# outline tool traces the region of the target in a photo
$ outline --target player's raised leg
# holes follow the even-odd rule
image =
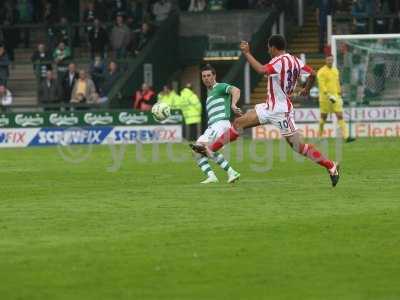
[[[247,112],[243,115],[235,119],[231,127],[226,131],[212,143],[207,147],[201,144],[197,145],[193,145],[193,150],[198,153],[212,157],[214,152],[218,151],[225,145],[236,140],[240,136],[240,132],[244,129],[260,125],[259,118],[258,120],[257,114],[254,110],[250,110],[252,111]]]
[[[301,136],[297,131],[293,134],[285,137],[287,141],[293,150],[302,155],[308,158],[318,164],[324,167],[328,170],[332,182],[332,186],[335,187],[339,180],[340,175],[339,170],[339,165],[328,158],[321,153],[314,145],[305,143],[304,142]]]

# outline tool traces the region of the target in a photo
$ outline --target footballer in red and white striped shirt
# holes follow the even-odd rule
[[[308,95],[316,76],[315,72],[296,57],[290,54],[286,53],[286,41],[284,37],[279,35],[272,35],[268,41],[268,51],[272,58],[269,64],[263,65],[251,54],[249,43],[243,40],[240,44],[240,49],[252,68],[257,72],[266,76],[268,83],[267,97],[266,102],[255,106],[255,110],[249,111],[242,115],[241,111],[233,102],[232,109],[238,117],[234,121],[231,128],[219,137],[215,142],[208,146],[200,145],[192,145],[192,149],[201,154],[212,157],[213,152],[217,151],[226,144],[237,139],[240,132],[244,129],[268,123],[272,124],[280,130],[281,134],[292,148],[295,151],[327,169],[333,186],[337,184],[340,176],[339,171],[339,165],[326,157],[311,144],[305,144],[295,125],[293,107],[290,98],[295,88],[298,78],[304,73],[309,74],[305,86],[301,91],[300,95]]]
[[[314,69],[304,64],[301,60],[294,56],[287,53],[283,54],[273,58],[269,63],[264,66],[264,72],[267,76],[268,74],[267,85],[268,86],[266,103],[272,111],[279,112],[291,112],[293,108],[290,97],[292,95],[299,77],[304,74],[312,74]]]

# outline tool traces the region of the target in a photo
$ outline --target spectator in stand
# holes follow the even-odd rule
[[[78,79],[79,75],[76,70],[76,66],[73,62],[68,65],[68,71],[62,79],[61,85],[62,89],[63,102],[65,103],[69,103],[71,98],[72,91],[76,81]],[[60,79],[61,78],[57,79],[60,80]]]
[[[110,40],[112,51],[113,49],[113,57],[117,59],[121,59],[126,58],[127,54],[127,48],[130,42],[131,33],[130,32],[129,28],[124,24],[124,20],[122,16],[117,16],[116,19],[116,23],[113,28],[111,32]]]
[[[181,91],[180,96],[180,108],[183,114],[186,126],[185,131],[185,135],[186,139],[190,140],[194,140],[198,137],[200,129],[201,119],[202,106],[198,96],[193,92],[192,83],[187,83],[185,88]]]
[[[104,22],[108,20],[108,10],[107,5],[105,0],[95,0],[94,4],[95,16],[97,18],[102,22]]]
[[[145,22],[142,25],[141,31],[139,33],[138,38],[138,42],[135,51],[135,55],[138,55],[140,52],[145,46],[149,41],[153,34],[153,32],[152,28],[149,23]]]
[[[71,53],[70,48],[65,45],[64,42],[60,42],[55,50],[54,49],[53,58],[56,65],[57,73],[57,78],[62,79],[60,78],[64,78],[65,75],[68,71],[68,61],[71,57]]]
[[[201,12],[205,10],[207,6],[207,4],[205,0],[191,0],[190,3],[188,10],[190,12]]]
[[[61,95],[60,86],[56,81],[54,77],[53,72],[50,70],[46,72],[46,78],[40,83],[38,97],[38,102],[41,104],[55,104],[60,102]],[[51,108],[45,108],[45,110],[53,110],[54,108],[49,107]]]
[[[16,6],[18,11],[20,24],[21,23],[31,23],[33,19],[33,1],[31,0],[18,0]]]
[[[64,15],[62,18],[61,16],[60,22],[58,25],[58,36],[57,40],[59,42],[57,43],[62,42],[66,45],[71,45],[71,30],[68,20]]]
[[[104,74],[102,82],[100,86],[100,103],[102,103],[108,101],[108,95],[112,88],[115,83],[116,83],[120,76],[120,72],[119,72],[117,63],[113,62],[112,60],[109,64],[108,71]]]
[[[214,11],[225,10],[226,8],[226,1],[224,0],[208,0],[208,5],[207,9],[210,11]]]
[[[79,73],[79,77],[78,79],[75,83],[72,91],[71,98],[71,103],[86,103],[90,104],[99,102],[98,101],[98,94],[97,94],[95,86],[93,82],[90,78],[88,78],[85,70],[80,70]]]
[[[154,91],[147,83],[143,83],[141,89],[136,92],[133,101],[134,99],[134,109],[136,109],[142,111],[150,111],[152,107],[156,101],[156,95]]]
[[[178,94],[173,90],[170,84],[165,84],[167,85],[164,85],[163,89],[158,95],[158,101],[163,102],[167,104],[173,109],[179,109],[180,102],[180,98]]]
[[[33,9],[33,0],[18,0],[17,3],[17,8],[19,15],[19,23],[27,24],[28,23],[32,23],[33,19],[34,12]],[[24,30],[24,39],[23,37],[25,47],[28,48],[29,46],[30,35],[30,31],[27,27]]]
[[[129,0],[127,6],[127,8],[126,13],[128,17],[132,17],[135,22],[135,26],[138,27],[140,26],[138,25],[142,22],[143,18],[143,4],[141,1],[137,0]]]
[[[172,9],[172,5],[170,1],[168,0],[159,0],[155,2],[152,8],[152,12],[155,17],[155,21],[158,23],[160,23],[168,18],[168,16]]]
[[[11,90],[8,90],[4,84],[0,84],[0,104],[3,106],[8,106],[12,105],[13,99],[12,95],[10,91]]]
[[[83,20],[81,20],[85,23],[89,23],[88,27],[87,25],[86,27],[86,31],[89,36],[93,28],[93,25],[94,21],[96,18],[95,6],[93,2],[89,2],[85,5],[87,5],[83,15]]]
[[[316,9],[316,17],[319,30],[319,50],[321,53],[324,51],[324,47],[326,42],[327,28],[327,17],[328,15],[332,15],[333,11],[333,7],[334,5],[333,0],[315,0],[314,5]]]
[[[368,29],[368,24],[367,20],[368,14],[368,8],[366,2],[363,0],[354,0],[352,6],[351,12],[353,19],[354,33],[361,34],[367,33]]]
[[[42,44],[38,44],[37,49],[33,54],[31,57],[31,60],[33,64],[33,69],[36,76],[40,81],[48,76],[47,75],[47,71],[52,70],[52,63],[51,65],[52,58],[49,52],[46,51],[46,49],[45,45],[41,43]]]
[[[111,9],[113,18],[117,17],[118,16],[125,16],[126,14],[127,8],[127,4],[126,0],[111,0]]]
[[[8,80],[9,76],[9,66],[11,63],[7,53],[6,54],[5,46],[2,44],[0,44],[0,84],[3,85],[7,85]]]
[[[57,41],[58,33],[56,26],[55,28],[55,24],[57,21],[57,13],[55,8],[51,2],[46,2],[43,9],[43,14],[42,12],[43,19],[46,25],[47,41],[47,47],[51,53],[55,49],[57,45]]]
[[[94,25],[93,30],[89,31],[89,41],[90,51],[92,59],[94,58],[95,54],[95,53],[99,53],[103,59],[105,56],[105,48],[108,43],[109,39],[108,38],[108,34],[101,24],[99,19],[96,18],[94,21]]]
[[[128,54],[129,53],[134,53],[136,48],[138,44],[138,36],[141,30],[141,28],[137,26],[142,26],[136,23],[132,16],[128,16],[127,19],[127,25],[130,30],[130,41],[127,47]]]
[[[100,87],[101,81],[106,71],[106,65],[104,61],[103,60],[103,56],[97,54],[95,57],[93,62],[90,67],[90,75],[95,85],[96,89],[97,92],[100,93]]]
[[[3,36],[6,47],[6,51],[11,62],[14,62],[14,50],[17,46],[19,42],[19,28],[7,28],[3,29]],[[12,1],[8,1],[4,3],[4,7],[0,12],[0,22],[2,22],[2,25],[9,26],[13,26],[19,22],[19,16],[18,11]]]
[[[43,9],[42,15],[43,17],[43,21],[48,24],[53,24],[58,20],[57,11],[56,7],[54,6],[52,1],[46,1],[44,6]]]

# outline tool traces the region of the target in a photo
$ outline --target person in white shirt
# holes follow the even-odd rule
[[[11,92],[7,89],[5,85],[0,85],[0,104],[3,106],[9,106],[11,105],[13,100]]]

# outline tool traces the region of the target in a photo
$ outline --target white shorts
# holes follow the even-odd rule
[[[273,112],[269,110],[266,103],[265,103],[255,105],[255,110],[259,120],[260,124],[270,123],[279,129],[282,136],[290,136],[294,134],[297,130],[294,119],[294,111],[288,112]]]
[[[201,136],[197,139],[197,143],[205,143],[210,144],[214,142],[217,139],[225,132],[229,130],[232,126],[229,120],[221,120],[209,126]]]

